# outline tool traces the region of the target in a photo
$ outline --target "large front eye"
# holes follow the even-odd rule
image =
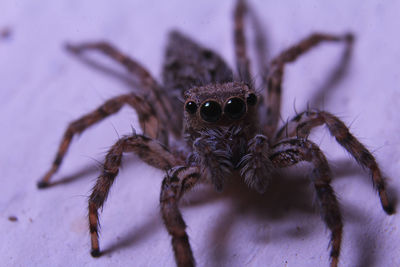
[[[236,120],[234,119],[239,119],[246,111],[246,106],[244,102],[241,98],[236,97],[229,99],[226,103],[224,109],[224,113],[230,118]]]
[[[221,107],[217,102],[213,101],[207,101],[202,105],[200,110],[200,114],[203,119],[208,122],[214,122],[218,121],[221,116],[222,112]]]

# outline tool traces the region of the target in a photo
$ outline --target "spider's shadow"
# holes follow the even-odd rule
[[[223,199],[229,199],[230,204],[212,227],[210,237],[208,254],[213,266],[224,266],[231,255],[228,251],[231,234],[235,229],[235,220],[237,223],[240,217],[255,218],[255,223],[260,225],[290,222],[296,221],[296,217],[306,214],[312,224],[302,224],[292,229],[285,227],[274,229],[271,234],[259,236],[257,241],[263,246],[270,242],[279,242],[279,239],[285,236],[296,239],[315,234],[322,234],[315,232],[312,225],[322,223],[319,212],[315,207],[315,195],[306,172],[296,170],[296,172],[286,173],[272,179],[266,193],[261,195],[251,190],[240,180],[233,181],[230,185],[226,187],[224,193],[220,194],[209,191],[194,192],[189,195],[187,208],[194,205],[198,205]],[[355,240],[363,240],[362,245],[356,251],[358,259],[355,266],[373,266],[376,261],[376,247],[379,237],[375,232],[368,232],[368,237],[365,241],[365,233],[361,230],[355,230],[349,233]],[[334,179],[346,178],[350,175],[357,174],[366,183],[370,182],[364,177],[366,173],[350,160],[335,162],[333,170]],[[356,225],[361,225],[363,221],[367,220],[368,216],[355,207],[347,203],[341,207],[345,225],[349,223]],[[330,254],[327,249],[326,255]]]
[[[309,102],[313,108],[317,108],[319,109],[323,107],[325,98],[329,99],[328,95],[333,92],[335,88],[337,88],[339,84],[343,81],[348,73],[352,56],[353,45],[348,45],[350,46],[346,46],[341,56],[331,70],[324,82],[320,87],[316,89],[315,94]]]
[[[311,222],[322,223],[318,211],[314,208],[315,199],[313,189],[307,176],[307,170],[303,170],[303,166],[298,166],[299,170],[281,175],[272,179],[266,193],[261,195],[251,190],[239,179],[233,179],[226,187],[223,193],[217,193],[209,187],[189,192],[185,201],[181,205],[183,209],[189,209],[198,205],[204,205],[219,201],[228,201],[227,209],[219,218],[211,228],[210,233],[210,249],[207,253],[214,266],[221,266],[228,262],[230,234],[235,228],[235,222],[239,222],[240,217],[255,218],[255,223],[261,225],[278,223],[283,224],[295,221],[297,216],[305,214],[310,218]],[[163,228],[160,218],[153,216],[140,225],[136,225],[119,239],[105,248],[101,254],[106,255],[122,249],[130,247]],[[350,233],[355,240],[363,240],[362,245],[356,252],[358,256],[357,266],[373,266],[376,261],[376,246],[379,236],[373,232],[368,232],[368,236],[361,230],[355,230]],[[282,236],[296,239],[305,237],[314,234],[321,234],[315,232],[310,225],[300,225],[300,227],[274,229],[273,234],[263,235],[258,236],[256,241],[262,246],[269,242],[279,241]],[[369,180],[365,179],[366,173],[350,159],[331,162],[334,179],[348,178],[348,176],[356,174],[364,183],[369,184]],[[353,206],[347,204],[340,206],[345,219],[345,225],[349,223],[360,225],[368,217]],[[55,181],[52,185],[66,184],[71,183],[84,176],[98,173],[98,169],[94,166],[87,166],[72,174]],[[124,164],[131,164],[139,159],[135,156],[126,158]],[[397,195],[389,185],[388,192],[392,197]],[[397,203],[397,199],[392,198],[392,203]]]
[[[47,186],[50,187],[67,184],[73,183],[78,180],[84,177],[98,175],[100,172],[98,167],[94,165],[90,164],[88,164],[82,168],[68,175],[61,177],[61,178],[51,182]]]
[[[157,230],[161,230],[162,226],[161,219],[156,216],[148,218],[145,222],[138,226],[137,225],[128,232],[123,234],[123,236],[113,243],[104,249],[101,253],[103,255],[107,255],[120,250],[131,247],[133,245],[138,243],[147,236],[154,234]]]
[[[135,76],[125,70],[117,70],[117,63],[112,64],[116,67],[109,67],[99,62],[95,59],[92,54],[100,54],[99,52],[93,51],[82,54],[77,54],[72,52],[67,48],[68,42],[65,46],[66,51],[75,58],[82,63],[87,66],[102,74],[104,74],[120,82],[132,90],[140,89],[140,84],[135,77]]]

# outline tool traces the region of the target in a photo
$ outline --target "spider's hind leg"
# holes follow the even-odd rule
[[[253,39],[251,43],[254,46],[255,54],[254,60],[256,61],[256,76],[261,76],[261,88],[266,88],[266,79],[269,67],[268,64],[268,51],[267,42],[264,29],[263,29],[255,11],[248,5],[246,0],[237,0],[235,5],[233,17],[234,21],[234,30],[233,34],[234,38],[235,58],[236,62],[236,69],[240,80],[246,83],[255,90],[254,77],[252,76],[250,59],[247,53],[247,36],[246,31],[250,29],[252,30]],[[249,27],[245,28],[245,24],[249,24]]]
[[[347,45],[351,45],[354,38],[352,34],[337,35],[333,35],[316,33],[304,39],[297,44],[284,51],[274,59],[271,61],[270,72],[267,81],[268,84],[266,104],[267,110],[267,122],[264,128],[264,132],[268,137],[272,138],[277,128],[280,117],[281,95],[282,80],[284,73],[284,67],[287,63],[294,62],[299,57],[322,42],[339,42],[344,41]]]
[[[252,80],[250,68],[250,62],[247,53],[246,41],[244,29],[244,19],[245,15],[248,11],[247,8],[246,1],[242,0],[238,0],[235,7],[234,14],[234,39],[236,62],[238,75],[240,80],[248,84],[252,84]]]
[[[152,104],[158,115],[161,123],[166,124],[176,136],[181,136],[181,129],[176,122],[181,119],[174,110],[169,96],[164,91],[162,85],[161,87],[147,69],[138,62],[121,52],[108,42],[87,42],[74,45],[70,44],[66,44],[66,49],[71,52],[79,56],[84,52],[93,50],[98,51],[104,54],[119,63],[129,72],[137,77],[141,86],[140,88]]]
[[[361,166],[366,168],[370,171],[374,187],[375,187],[379,194],[381,205],[387,214],[394,214],[394,208],[393,204],[389,202],[386,190],[386,185],[380,169],[375,159],[369,150],[354,137],[344,123],[339,119],[330,113],[321,111],[306,111],[299,114],[281,128],[278,132],[275,140],[279,140],[285,137],[292,137],[296,136],[299,138],[307,138],[313,128],[325,124],[332,136],[336,139],[338,143],[346,149]]]
[[[118,96],[108,100],[95,110],[70,123],[65,132],[55,158],[51,167],[44,176],[37,184],[39,188],[44,188],[50,186],[50,180],[54,173],[56,173],[59,168],[66,153],[71,143],[73,136],[82,132],[91,126],[99,122],[108,116],[117,113],[126,103],[137,111],[140,123],[144,133],[152,138],[162,138],[166,140],[167,136],[163,136],[164,131],[162,125],[160,124],[155,112],[151,105],[143,98],[133,94],[127,94],[125,95]]]

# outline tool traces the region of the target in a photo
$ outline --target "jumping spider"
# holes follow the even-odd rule
[[[315,189],[323,220],[331,232],[331,266],[338,266],[342,234],[342,222],[340,209],[331,184],[331,174],[327,160],[317,145],[308,139],[311,129],[321,125],[326,125],[330,133],[354,158],[362,166],[369,170],[383,208],[388,215],[395,212],[387,197],[385,183],[374,157],[349,131],[345,124],[332,114],[317,110],[307,110],[300,113],[277,130],[280,116],[281,88],[285,65],[296,60],[300,56],[323,42],[342,42],[351,48],[353,36],[349,33],[343,35],[313,34],[286,50],[273,59],[267,68],[262,68],[259,72],[268,72],[262,82],[262,87],[265,91],[264,95],[257,92],[252,79],[247,52],[244,25],[245,16],[252,16],[244,0],[237,0],[234,12],[234,39],[237,76],[218,54],[197,44],[181,33],[174,31],[170,34],[166,50],[162,84],[158,83],[145,68],[107,43],[101,42],[66,46],[70,51],[78,55],[89,50],[96,50],[119,62],[141,82],[141,93],[131,93],[112,98],[92,112],[71,123],[66,130],[52,166],[38,184],[39,188],[47,187],[53,174],[57,171],[74,136],[110,115],[116,113],[126,104],[136,110],[143,133],[122,137],[109,149],[101,172],[89,198],[89,222],[91,238],[91,256],[100,256],[98,236],[98,211],[103,205],[113,182],[118,173],[123,153],[134,152],[145,162],[167,172],[161,187],[160,203],[162,218],[170,235],[177,266],[194,266],[195,262],[186,232],[186,226],[178,207],[179,199],[199,181],[210,181],[217,191],[222,191],[226,179],[239,174],[250,187],[261,193],[265,192],[273,171],[305,160],[314,166],[310,176]],[[266,109],[266,120],[257,115]]]

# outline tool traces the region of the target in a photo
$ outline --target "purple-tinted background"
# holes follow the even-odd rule
[[[98,173],[98,161],[102,161],[105,151],[119,136],[130,132],[131,124],[138,129],[135,111],[124,109],[117,115],[92,128],[75,140],[59,173],[54,179],[71,181],[41,192],[36,189],[36,182],[50,165],[67,123],[92,110],[108,98],[132,90],[130,82],[95,69],[66,53],[62,45],[66,41],[108,40],[146,66],[159,79],[163,55],[163,49],[168,31],[173,28],[180,29],[221,54],[233,66],[232,19],[233,1],[114,1],[27,1],[0,1],[0,27],[9,26],[13,32],[11,38],[0,41],[0,175],[2,182],[0,189],[0,261],[2,266],[172,266],[174,262],[170,241],[159,216],[158,205],[159,191],[163,173],[139,161],[133,156],[128,156],[101,215],[102,230],[99,245],[109,253],[98,259],[91,258],[86,213],[87,197]],[[353,31],[357,38],[348,76],[323,99],[323,108],[341,117],[351,128],[352,132],[373,151],[386,175],[393,195],[400,195],[400,147],[398,106],[400,102],[400,19],[400,3],[396,1],[311,1],[250,1],[257,11],[268,38],[270,53],[274,55],[314,31],[338,33]],[[289,170],[286,178],[277,178],[263,197],[234,185],[220,196],[207,187],[199,188],[187,198],[182,207],[198,266],[328,266],[328,249],[329,234],[313,205],[313,191],[307,180],[307,165]],[[399,215],[386,216],[372,187],[369,178],[339,146],[335,144],[325,130],[319,130],[312,137],[325,151],[335,173],[333,184],[339,198],[345,223],[340,266],[400,266]],[[294,104],[300,112],[317,93],[340,57],[343,47],[339,45],[323,45],[287,68],[284,85],[282,119],[294,115]],[[93,59],[125,76],[124,69],[98,54],[91,54]],[[8,216],[17,216],[18,222],[9,221]]]

